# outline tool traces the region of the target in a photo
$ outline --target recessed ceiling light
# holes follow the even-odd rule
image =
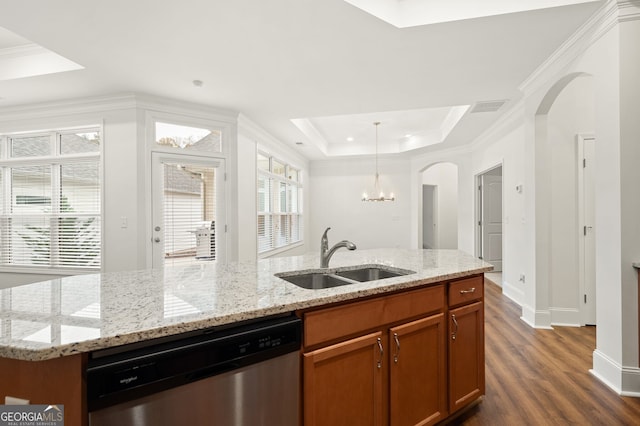
[[[412,137],[412,134],[405,134],[405,137],[409,138]]]
[[[296,141],[295,144],[299,146],[305,145],[302,143],[304,142],[299,141]]]
[[[199,87],[203,86],[203,81],[201,80],[193,80],[193,82],[192,82],[194,86]]]
[[[347,137],[346,140],[350,142],[354,141],[354,138],[352,137]]]

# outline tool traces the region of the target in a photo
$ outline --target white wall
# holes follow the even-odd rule
[[[436,235],[436,244],[434,248],[443,249],[457,249],[458,245],[458,167],[452,163],[440,163],[430,167],[422,173],[422,183],[437,186],[436,199],[436,211],[434,216],[437,230]]]
[[[477,146],[473,154],[473,174],[476,176],[502,163],[503,197],[503,264],[502,279],[503,293],[518,303],[522,304],[524,295],[524,283],[520,281],[520,274],[524,273],[527,255],[524,243],[525,229],[524,200],[531,188],[523,187],[521,194],[516,191],[516,186],[524,184],[524,130],[520,120],[517,116],[511,120],[511,125],[492,136],[489,144]]]
[[[380,184],[385,193],[395,192],[396,202],[362,202],[361,197],[364,191],[370,191],[374,183],[374,157],[360,157],[336,160],[318,161],[311,162],[309,179],[311,196],[310,205],[310,251],[319,251],[321,235],[328,226],[332,228],[328,235],[330,246],[343,239],[351,240],[360,249],[387,247],[410,248],[410,208],[411,204],[409,163],[407,159],[400,157],[379,157]]]
[[[548,136],[550,143],[551,200],[550,211],[550,239],[549,256],[550,260],[549,281],[549,306],[552,324],[561,324],[580,325],[581,321],[579,313],[580,287],[578,264],[579,245],[583,241],[578,215],[579,211],[578,198],[578,166],[576,134],[593,134],[595,122],[592,78],[588,76],[580,76],[571,81],[557,97],[547,116]]]
[[[484,158],[504,157],[505,217],[507,235],[505,239],[506,280],[514,282],[504,288],[506,294],[516,295],[523,307],[523,319],[534,326],[545,328],[551,324],[554,305],[567,304],[575,293],[571,287],[554,287],[553,282],[570,280],[576,259],[566,243],[552,238],[554,232],[562,232],[568,240],[576,240],[564,230],[572,225],[571,214],[556,216],[562,209],[571,209],[574,201],[561,198],[562,194],[575,193],[569,177],[575,173],[575,168],[564,169],[567,159],[574,156],[573,145],[553,145],[559,139],[566,142],[570,134],[589,131],[581,120],[590,115],[589,110],[575,113],[583,107],[585,93],[568,83],[581,74],[590,74],[595,96],[592,128],[596,137],[595,222],[596,257],[597,336],[592,373],[618,392],[640,396],[640,370],[638,366],[638,301],[637,272],[629,265],[640,257],[638,219],[640,212],[637,190],[640,174],[637,167],[640,106],[640,87],[637,77],[640,72],[640,51],[636,48],[640,35],[640,7],[632,3],[609,1],[603,7],[603,13],[564,45],[521,86],[525,98],[491,129],[474,142],[474,168],[485,169]],[[522,177],[524,185],[523,196],[514,196],[508,180]],[[513,281],[517,264],[526,275],[526,283]],[[521,213],[521,228],[514,227],[513,218]],[[521,166],[509,171],[519,161]],[[520,151],[514,157],[513,147]]]

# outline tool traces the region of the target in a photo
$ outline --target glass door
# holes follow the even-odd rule
[[[152,263],[154,268],[169,265],[180,265],[216,261],[224,261],[225,255],[224,160],[198,157],[178,154],[152,153],[152,191],[153,195],[152,214]]]

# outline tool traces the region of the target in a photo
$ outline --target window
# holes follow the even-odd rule
[[[15,135],[0,135],[0,267],[29,267],[99,269],[101,264],[100,134],[98,128],[77,130]]]
[[[258,253],[263,253],[302,241],[303,228],[302,217],[302,202],[303,188],[300,179],[301,174],[299,170],[266,154],[258,153],[257,159],[258,169],[257,196],[257,205]]]
[[[222,132],[219,130],[214,130],[155,121],[155,141],[157,145],[170,148],[178,148],[187,151],[214,152],[222,152]]]

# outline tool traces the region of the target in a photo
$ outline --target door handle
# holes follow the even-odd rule
[[[455,328],[451,335],[452,340],[456,340],[456,336],[458,331],[458,325],[455,314],[452,314],[451,317]]]
[[[396,344],[396,352],[394,355],[394,362],[397,363],[398,363],[399,358],[400,346],[399,337],[397,333],[394,333],[393,337]]]

